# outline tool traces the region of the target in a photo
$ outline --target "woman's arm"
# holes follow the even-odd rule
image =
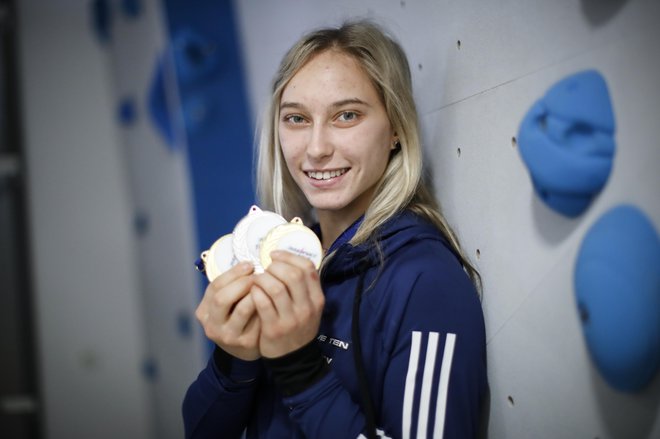
[[[234,358],[218,348],[206,367],[188,389],[182,406],[185,434],[185,438],[240,438],[252,414],[255,395],[260,367],[260,361],[245,361]],[[220,372],[219,368],[226,369]]]
[[[453,270],[424,270],[415,282],[399,327],[390,364],[386,374],[383,395],[382,418],[387,429],[392,431],[393,437],[476,438],[480,427],[482,406],[487,393],[485,334],[482,310],[477,295],[467,277],[459,267]]]
[[[186,438],[226,437],[231,438],[240,436],[246,425],[252,410],[258,372],[260,355],[258,346],[260,323],[249,292],[253,285],[253,268],[250,264],[240,263],[221,275],[208,285],[203,298],[196,311],[196,317],[203,326],[206,336],[218,346],[207,366],[189,388],[183,403],[183,414]]]

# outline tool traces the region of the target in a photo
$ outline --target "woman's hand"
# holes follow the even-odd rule
[[[261,333],[259,337],[259,349],[263,357],[268,358],[280,357],[307,344],[316,337],[325,301],[318,273],[313,263],[307,259],[285,251],[275,251],[271,253],[272,262],[264,274],[254,276],[254,284],[251,290],[251,295],[261,321]]]
[[[195,313],[196,317],[204,329],[206,336],[226,352],[235,357],[247,361],[255,360],[260,357],[259,344],[260,322],[250,291],[253,286],[253,266],[248,263],[240,263],[216,278],[206,289],[204,296]]]

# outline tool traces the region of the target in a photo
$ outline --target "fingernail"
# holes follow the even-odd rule
[[[270,254],[271,258],[280,256],[284,254],[284,251],[280,250],[273,250]]]
[[[242,271],[247,272],[252,270],[253,269],[253,265],[249,262],[242,262],[238,265],[240,265],[239,269]]]

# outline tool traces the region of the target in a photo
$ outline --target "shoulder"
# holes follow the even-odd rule
[[[388,294],[382,299],[388,302],[391,313],[413,316],[421,322],[427,322],[434,326],[440,322],[445,326],[461,326],[465,324],[483,326],[483,317],[480,300],[474,285],[449,245],[438,233],[429,235],[419,234],[417,238],[411,240],[404,246],[391,253],[383,265],[379,281],[380,285],[387,285]]]
[[[458,257],[440,232],[434,229],[421,228],[408,239],[406,243],[390,254],[385,263],[385,269],[394,273],[403,281],[419,283],[420,282],[433,282],[438,286],[450,286],[454,289],[466,289],[473,290],[473,286]]]

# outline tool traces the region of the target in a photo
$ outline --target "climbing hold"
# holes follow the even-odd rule
[[[611,170],[615,149],[615,122],[607,86],[604,79],[597,71],[589,70],[572,75],[560,81],[549,89],[543,98],[535,102],[524,118],[519,129],[518,142],[521,156],[528,169],[536,192],[546,205],[565,216],[572,217],[580,215],[590,204],[606,183]]]
[[[577,258],[574,276],[576,301],[586,342],[593,361],[604,379],[613,387],[621,391],[632,392],[642,389],[654,378],[660,366],[660,239],[651,222],[639,209],[629,205],[623,205],[608,211],[590,228],[583,241]]]

